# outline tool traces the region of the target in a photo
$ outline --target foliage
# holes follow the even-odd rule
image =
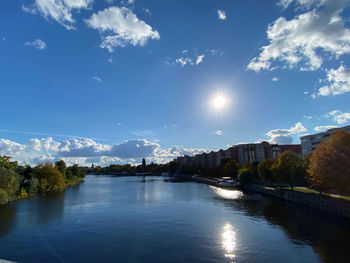
[[[17,161],[12,162],[10,161],[11,157],[9,156],[4,155],[0,155],[0,167],[6,168],[7,169],[16,170],[16,169],[18,165]]]
[[[304,184],[304,179],[306,175],[306,169],[304,160],[300,156],[295,153],[291,151],[285,151],[279,156],[277,161],[272,165],[272,170],[278,182],[284,183],[288,183],[293,190],[293,186],[297,184]]]
[[[35,177],[34,177],[29,180],[28,193],[30,196],[34,196],[38,193],[39,187],[39,180]]]
[[[65,179],[63,175],[59,170],[58,168],[53,166],[53,164],[49,163],[47,163],[43,165],[38,165],[36,168],[36,173],[39,179],[40,183],[40,191],[43,192],[55,190],[63,189],[66,185]]]
[[[254,169],[246,167],[241,167],[243,168],[239,169],[238,176],[238,178],[241,184],[244,185],[249,183],[256,178],[256,174],[254,170]]]
[[[55,167],[57,167],[60,172],[61,172],[63,176],[66,176],[66,170],[67,168],[65,163],[64,160],[60,160],[60,161],[55,162]]]
[[[271,183],[276,181],[276,179],[272,170],[272,167],[275,162],[275,160],[271,159],[266,159],[262,161],[257,167],[258,174],[260,179]]]
[[[28,195],[27,191],[23,188],[20,189],[19,197],[20,199],[24,199],[28,197]]]
[[[345,194],[350,194],[350,132],[339,131],[333,134],[329,140],[320,144],[314,151],[310,159],[309,170],[308,168],[309,178],[312,186],[321,190],[327,190],[334,189]]]
[[[20,188],[21,177],[12,170],[4,168],[5,167],[0,167],[0,188],[7,192],[9,201],[15,200],[18,192]]]
[[[239,164],[234,160],[230,160],[224,164],[223,167],[223,175],[227,177],[237,177],[237,176],[239,169]]]
[[[0,205],[3,205],[7,203],[8,201],[8,195],[6,191],[2,189],[0,189]]]

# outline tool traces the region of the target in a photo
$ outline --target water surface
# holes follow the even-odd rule
[[[325,216],[323,214],[302,209],[256,194],[224,190],[193,182],[174,183],[163,177],[114,177],[90,175],[86,177],[85,182],[75,187],[29,200],[14,202],[0,208],[0,258],[21,262],[285,262],[347,262],[350,257],[350,228],[347,221]]]

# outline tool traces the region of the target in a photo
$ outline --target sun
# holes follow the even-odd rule
[[[212,101],[213,106],[218,109],[222,109],[226,104],[226,98],[224,96],[220,95],[216,95],[216,97],[215,95]]]

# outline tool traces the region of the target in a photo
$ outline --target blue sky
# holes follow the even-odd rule
[[[347,125],[350,121],[350,38],[349,1],[345,0],[207,1],[79,0],[32,0],[28,1],[6,0],[0,2],[0,70],[2,117],[0,123],[0,153],[10,155],[18,160],[32,164],[62,158],[69,162],[77,162],[81,164],[137,163],[144,156],[150,161],[164,162],[181,154],[193,154],[206,150],[215,150],[242,142],[268,141],[281,144],[300,143],[299,136],[321,131],[330,127]],[[213,108],[212,101],[219,93],[227,102],[222,109]]]

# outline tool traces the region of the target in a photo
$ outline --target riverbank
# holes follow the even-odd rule
[[[277,189],[270,187],[263,186],[254,184],[248,184],[241,187],[242,189],[274,197],[284,201],[292,202],[298,205],[314,209],[317,209],[330,214],[343,217],[350,218],[350,202],[341,199],[323,195],[311,193],[304,193],[296,191],[284,189]],[[184,175],[180,175],[181,178],[186,178],[193,181],[210,185],[222,188],[220,185],[219,180],[214,178],[208,178],[196,176]]]
[[[34,194],[29,194],[26,192],[20,191],[20,193],[18,193],[14,199],[9,200],[5,203],[0,204],[0,208],[2,205],[6,205],[6,204],[11,202],[20,201],[33,198],[39,196],[45,195],[49,193],[61,191],[63,191],[71,187],[77,186],[78,185],[84,181],[84,178],[82,177],[78,177],[80,178],[75,178],[66,182],[66,186],[63,188],[47,191],[41,192],[37,192]]]

